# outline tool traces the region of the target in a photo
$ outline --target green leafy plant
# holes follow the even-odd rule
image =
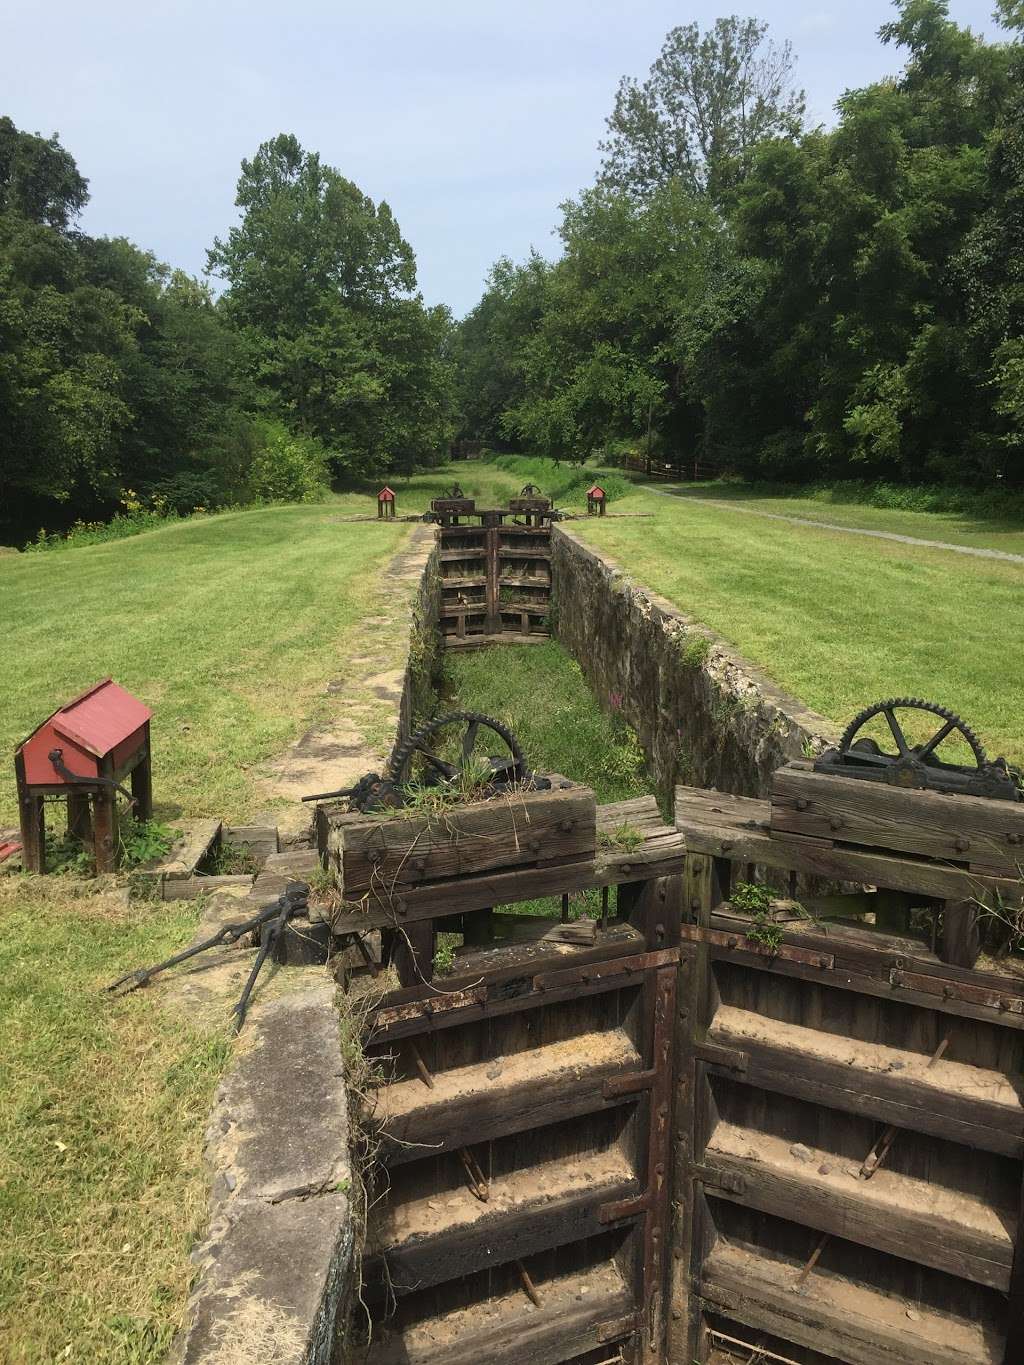
[[[120,864],[123,869],[129,870],[165,856],[174,844],[179,832],[167,825],[157,821],[124,821],[119,825]]]
[[[440,975],[450,975],[453,969],[455,961],[455,946],[450,936],[439,936],[433,962],[435,974]]]
[[[45,865],[48,873],[81,876],[91,876],[94,870],[94,860],[92,852],[75,836],[67,834],[57,837],[47,831],[45,843]]]
[[[738,882],[730,895],[730,902],[733,908],[750,915],[753,922],[746,932],[748,939],[773,952],[777,950],[783,940],[783,930],[772,918],[772,908],[773,897],[769,888],[759,884],[747,882]]]
[[[743,882],[738,882],[733,889],[729,898],[732,906],[736,909],[746,913],[755,914],[764,914],[770,910],[773,898],[770,889],[757,883]]]
[[[262,860],[254,854],[250,845],[246,843],[238,844],[227,843],[222,839],[206,859],[204,869],[209,875],[221,875],[256,874],[262,866]]]
[[[704,635],[691,632],[681,637],[679,649],[680,658],[684,666],[691,668],[699,668],[706,660],[710,654],[711,646],[710,640]]]

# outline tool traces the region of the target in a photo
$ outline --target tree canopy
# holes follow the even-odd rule
[[[1009,41],[988,42],[951,21],[944,0],[901,0],[879,36],[905,58],[899,74],[842,96],[833,129],[799,130],[801,99],[789,88],[790,56],[756,21],[721,20],[704,36],[691,28],[672,30],[645,86],[623,82],[609,126],[614,133],[597,186],[564,205],[559,261],[500,262],[456,342],[464,377],[487,374],[492,382],[464,400],[464,434],[500,438],[528,449],[575,459],[620,441],[705,459],[745,475],[783,479],[858,477],[1024,483],[1024,130],[1024,65],[1017,0],[1003,0]]]
[[[237,193],[242,220],[211,248],[210,265],[229,287],[219,300],[209,285],[171,268],[123,238],[91,238],[76,227],[89,187],[59,140],[22,132],[4,117],[0,121],[0,541],[115,512],[126,498],[152,498],[183,511],[262,496],[304,495],[313,477],[409,470],[444,457],[452,423],[451,319],[445,309],[426,309],[416,292],[415,259],[386,204],[375,205],[357,187],[285,134],[265,144],[243,165]]]

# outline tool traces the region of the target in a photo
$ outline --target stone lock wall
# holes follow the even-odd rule
[[[771,773],[781,764],[834,743],[839,731],[829,722],[788,695],[714,633],[653,592],[633,582],[615,561],[585,545],[569,527],[555,526],[552,535],[553,618],[556,635],[579,662],[591,687],[604,707],[618,710],[638,734],[660,797],[670,802],[677,782],[749,796],[767,796]]]

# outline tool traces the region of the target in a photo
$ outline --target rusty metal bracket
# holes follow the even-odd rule
[[[722,1170],[703,1163],[692,1163],[688,1169],[688,1174],[697,1179],[707,1188],[719,1189],[732,1194],[741,1195],[746,1191],[746,1179],[740,1174]]]
[[[694,1045],[694,1054],[697,1060],[739,1072],[747,1072],[749,1060],[747,1053],[710,1042],[701,1042]]]
[[[681,937],[686,941],[705,943],[716,948],[747,953],[770,960],[792,961],[824,970],[834,970],[835,962],[834,955],[781,943],[774,947],[768,947],[750,938],[745,934],[712,929],[684,922],[680,927]]]
[[[1024,998],[1003,993],[993,988],[937,975],[911,972],[900,968],[892,968],[889,974],[890,985],[897,989],[902,988],[955,1001],[986,1007],[1003,1014],[1024,1015]]]
[[[636,977],[652,970],[676,964],[679,960],[679,949],[671,948],[589,964],[574,968],[538,974],[533,979],[534,988],[538,990],[555,989],[568,986],[581,985],[604,981],[614,982],[616,977]]]

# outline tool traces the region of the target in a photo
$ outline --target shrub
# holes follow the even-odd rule
[[[249,486],[252,497],[259,502],[316,502],[325,495],[328,485],[328,455],[322,444],[314,438],[291,433],[281,422],[265,422],[261,431],[262,440],[249,472]]]
[[[632,483],[622,475],[613,471],[571,464],[541,457],[530,457],[514,455],[498,455],[489,460],[494,466],[521,479],[523,483],[533,482],[558,506],[585,506],[587,489],[596,481],[600,482],[611,502],[634,491]]]

